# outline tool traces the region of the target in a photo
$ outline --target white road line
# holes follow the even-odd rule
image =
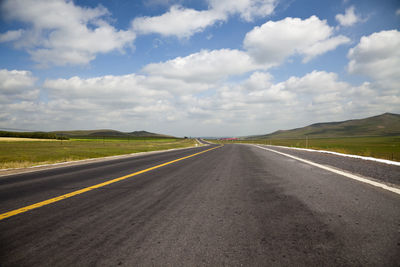
[[[382,159],[370,157],[355,155],[347,154],[336,152],[324,150],[320,150],[301,148],[293,147],[281,146],[269,145],[267,146],[274,147],[283,148],[288,149],[306,151],[315,152],[324,153],[342,156],[345,157],[357,158],[359,159],[373,161],[391,165],[400,166],[400,162],[396,162],[396,161]]]
[[[400,195],[400,189],[395,188],[382,183],[381,183],[374,181],[349,173],[339,170],[320,164],[294,156],[284,153],[267,148],[257,145],[253,145],[253,146],[272,152],[291,158],[308,164],[328,171],[347,177],[361,182],[365,183],[390,191],[399,195]]]

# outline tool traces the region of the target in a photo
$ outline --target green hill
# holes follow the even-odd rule
[[[317,123],[302,128],[298,128],[290,130],[280,130],[270,134],[246,137],[245,139],[300,139],[308,136],[311,138],[326,138],[349,137],[378,136],[391,136],[400,135],[400,114],[384,113],[384,114],[368,118],[338,122]]]
[[[122,132],[114,130],[106,129],[101,129],[99,130],[85,130],[63,131],[59,131],[51,132],[59,136],[64,136],[73,138],[74,137],[148,137],[169,138],[173,138],[173,136],[171,136],[143,131],[126,132]]]

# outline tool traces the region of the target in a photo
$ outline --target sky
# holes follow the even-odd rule
[[[396,0],[234,0],[103,0],[1,0],[0,5],[0,128],[42,131],[88,129],[112,129],[128,132],[141,130],[178,136],[242,136],[268,133],[281,129],[288,129],[305,126],[313,123],[363,118],[388,112],[400,114],[400,2]]]

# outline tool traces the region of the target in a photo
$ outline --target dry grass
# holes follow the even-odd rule
[[[60,140],[52,139],[45,139],[29,138],[24,138],[8,137],[0,137],[0,143],[1,141],[6,142],[15,142],[32,141],[47,141],[45,142],[52,141],[58,141]]]
[[[308,142],[304,139],[273,139],[251,140],[240,140],[235,142],[242,143],[251,143],[282,146],[307,148],[332,151],[347,154],[351,154],[385,159],[389,160],[400,161],[400,136],[385,136],[383,137],[360,137],[324,138],[308,139]]]
[[[21,168],[39,165],[78,160],[92,158],[96,158],[140,152],[159,150],[164,150],[174,148],[180,148],[194,146],[196,142],[191,139],[164,139],[148,138],[144,140],[136,139],[125,140],[113,139],[98,139],[79,139],[54,142],[53,140],[45,142],[29,142],[21,141],[21,138],[16,138],[18,141],[0,142],[0,169]]]

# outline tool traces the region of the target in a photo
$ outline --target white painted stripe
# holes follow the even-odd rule
[[[322,150],[318,150],[302,148],[292,147],[282,146],[266,145],[266,146],[290,149],[297,150],[308,151],[313,152],[326,153],[341,156],[355,158],[383,163],[398,166],[400,166],[400,162],[393,161],[389,160],[382,159],[370,157],[361,156],[357,155],[347,154],[337,152]]]
[[[361,177],[350,173],[339,170],[320,164],[294,156],[288,154],[264,147],[257,145],[253,145],[253,146],[272,152],[300,161],[319,168],[338,174],[358,181],[365,183],[390,191],[399,195],[400,195],[400,189],[389,186],[385,184],[381,183]]]

